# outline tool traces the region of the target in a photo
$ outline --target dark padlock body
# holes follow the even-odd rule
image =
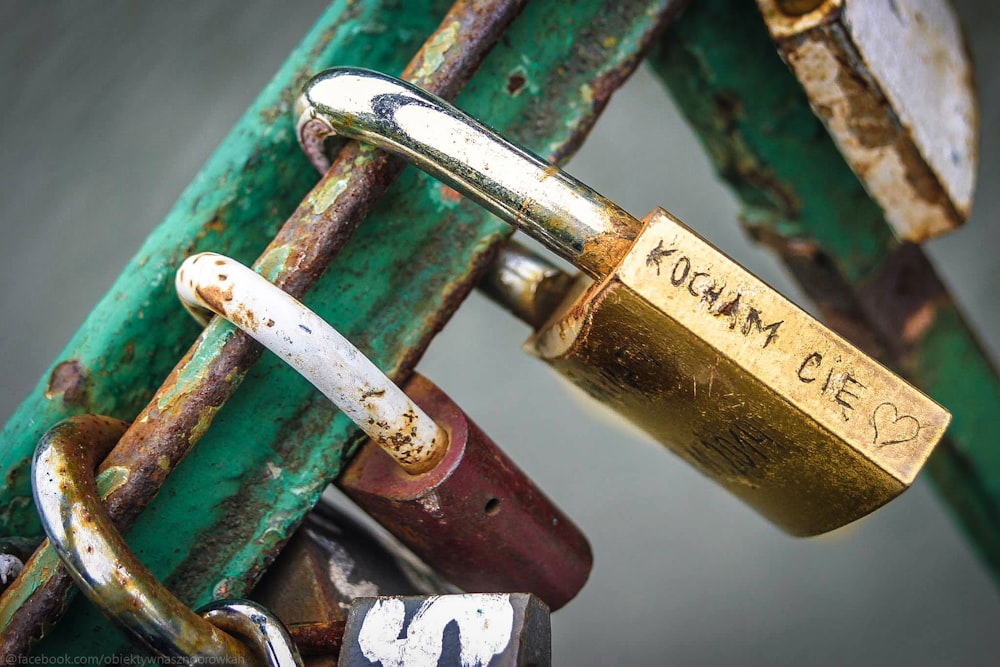
[[[408,596],[450,593],[454,588],[428,571],[415,569],[412,558],[407,558],[399,546],[382,538],[341,508],[322,499],[320,503],[309,513],[253,590],[250,598],[263,605],[286,625],[345,620],[352,601],[359,596],[403,595]]]
[[[383,664],[411,664],[453,666],[474,664],[492,667],[546,667],[551,664],[551,630],[549,610],[537,597],[526,593],[500,593],[432,596],[428,597],[361,597],[353,602],[348,618],[338,663],[339,667],[357,667]]]
[[[592,567],[592,551],[584,535],[499,448],[443,392],[425,378],[416,374],[405,387],[406,393],[449,433],[449,447],[441,462],[429,472],[410,476],[374,442],[366,443],[337,482],[343,491],[436,571],[463,590],[478,592],[528,591],[538,596],[553,610],[563,607],[582,588]]]

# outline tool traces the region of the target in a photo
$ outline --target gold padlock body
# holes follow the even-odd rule
[[[952,418],[944,408],[811,317],[663,210],[658,208],[645,217],[643,230],[615,271],[598,283],[583,281],[525,346],[593,396],[613,408],[792,535],[807,536],[833,530],[875,510],[909,487]]]

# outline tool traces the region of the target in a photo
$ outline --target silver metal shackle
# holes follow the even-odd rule
[[[44,435],[35,452],[32,468],[33,494],[44,531],[72,578],[88,599],[119,625],[129,631],[158,656],[183,658],[190,664],[218,664],[234,657],[247,665],[257,664],[253,651],[188,608],[157,580],[130,549],[105,509],[95,478],[95,468],[125,431],[128,425],[110,418],[92,415],[80,415],[63,420]],[[105,480],[115,484],[115,477],[128,473],[112,469]]]
[[[642,225],[637,219],[584,184],[529,151],[519,148],[476,120],[445,101],[395,77],[363,68],[332,68],[315,76],[306,86],[296,105],[299,141],[315,162],[324,137],[335,134],[368,143],[403,157],[533,237],[593,277],[601,278],[610,273],[627,251]]]
[[[276,616],[263,606],[251,600],[239,599],[214,601],[198,610],[201,617],[227,633],[244,638],[253,648],[266,667],[303,667],[303,661],[295,644],[286,628]]]
[[[545,258],[515,240],[511,240],[504,245],[494,260],[490,263],[477,286],[482,293],[536,330],[543,327],[577,283],[577,277],[564,272]]]

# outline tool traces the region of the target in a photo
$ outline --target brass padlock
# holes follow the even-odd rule
[[[641,222],[576,179],[511,143],[444,101],[393,77],[357,68],[335,68],[313,78],[297,105],[300,142],[314,153],[324,133],[364,140],[402,156],[529,234],[596,280],[582,281],[528,344],[534,351],[578,385],[616,409],[790,533],[809,536],[831,530],[871,512],[907,488],[946,429],[951,416],[942,407],[805,313],[663,210],[657,208]]]

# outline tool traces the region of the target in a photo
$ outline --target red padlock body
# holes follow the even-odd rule
[[[427,379],[416,374],[404,388],[409,396],[449,433],[449,448],[436,468],[419,475],[409,475],[373,441],[366,442],[337,482],[343,491],[441,575],[468,592],[532,592],[554,610],[563,606],[577,594],[588,578],[592,565],[592,553],[586,537],[452,400]]]

